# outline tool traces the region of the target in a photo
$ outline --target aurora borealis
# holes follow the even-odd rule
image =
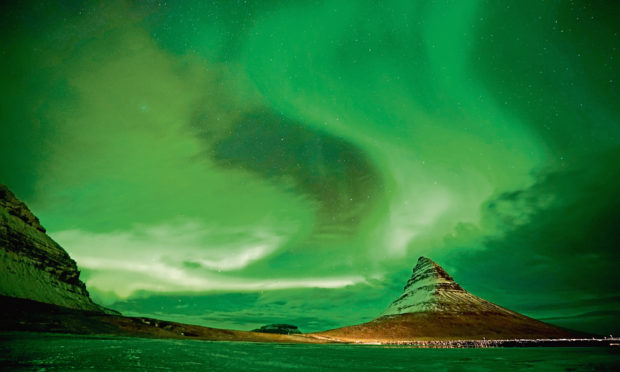
[[[366,321],[379,314],[400,293],[418,256],[427,255],[444,266],[465,289],[508,308],[560,325],[595,332],[619,332],[620,284],[616,274],[620,256],[620,125],[618,8],[612,1],[467,1],[327,1],[9,2],[2,4],[2,99],[0,135],[0,179],[28,204],[51,234],[77,262],[93,299],[128,314],[145,314],[202,325],[246,329],[273,322],[293,323],[307,332]]]

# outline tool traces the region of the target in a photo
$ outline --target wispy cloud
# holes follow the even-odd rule
[[[364,281],[364,277],[356,276],[273,278],[244,278],[240,271],[253,263],[264,259],[279,249],[286,241],[287,231],[281,227],[277,228],[270,226],[244,228],[212,228],[195,221],[178,221],[172,223],[153,226],[138,225],[129,230],[103,233],[97,233],[80,230],[67,230],[53,233],[53,237],[75,258],[79,266],[89,272],[86,282],[88,286],[102,292],[110,292],[121,298],[126,298],[138,291],[168,292],[175,291],[200,292],[218,290],[268,290],[292,288],[339,288]]]

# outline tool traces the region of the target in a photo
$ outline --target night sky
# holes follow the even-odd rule
[[[218,1],[81,2],[33,1],[2,2],[0,13],[0,76],[3,93],[0,114],[0,179],[29,205],[51,234],[76,260],[93,299],[129,315],[140,314],[210,326],[246,329],[273,322],[296,324],[305,332],[369,321],[398,296],[420,254],[440,263],[466,290],[509,308],[559,325],[606,334],[620,331],[620,102],[618,90],[620,58],[620,11],[615,1]]]

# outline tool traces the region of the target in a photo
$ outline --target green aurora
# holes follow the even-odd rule
[[[563,326],[607,334],[620,331],[620,280],[616,277],[620,258],[620,183],[619,10],[613,1],[217,1],[82,2],[64,1],[3,2],[1,12],[1,80],[4,91],[0,115],[0,178],[37,214],[49,232],[76,260],[94,300],[130,315],[140,314],[210,326],[249,329],[271,322],[295,323],[305,332],[369,321],[399,295],[418,256],[426,255],[441,263],[467,290],[509,308]]]

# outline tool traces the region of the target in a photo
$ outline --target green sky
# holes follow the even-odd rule
[[[616,3],[599,1],[220,1],[116,2],[4,2],[0,11],[1,45],[0,178],[37,214],[52,236],[75,258],[94,300],[130,314],[142,314],[206,325],[244,329],[272,322],[294,323],[305,332],[372,320],[400,293],[418,256],[427,255],[445,267],[468,290],[503,306],[565,326],[603,333],[620,332],[620,282],[615,275],[620,258],[620,98],[618,92],[620,45]]]

